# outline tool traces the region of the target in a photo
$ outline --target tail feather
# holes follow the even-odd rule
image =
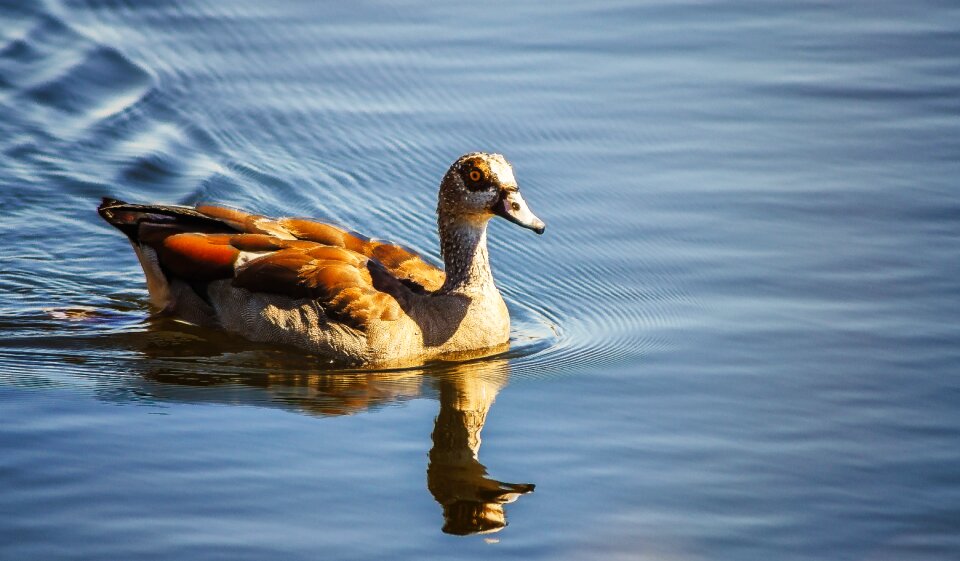
[[[98,213],[109,223],[128,236],[132,241],[137,242],[140,234],[142,224],[151,224],[178,227],[182,227],[184,231],[195,231],[213,233],[230,233],[238,231],[221,220],[201,213],[190,207],[167,205],[148,205],[132,204],[105,196],[98,208]]]
[[[125,234],[131,242],[145,274],[151,302],[158,310],[165,310],[173,306],[177,294],[170,283],[172,278],[161,264],[156,248],[169,236],[184,232],[233,233],[235,229],[223,221],[203,214],[190,207],[167,205],[148,205],[132,204],[105,196],[98,208],[98,213],[109,223]]]

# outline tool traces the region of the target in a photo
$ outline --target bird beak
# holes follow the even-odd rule
[[[542,234],[545,229],[545,224],[531,212],[520,194],[518,190],[503,191],[500,198],[492,209],[495,214],[502,217],[511,222],[534,231],[538,234]]]

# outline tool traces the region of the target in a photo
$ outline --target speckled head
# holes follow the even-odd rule
[[[476,152],[463,155],[450,167],[442,182],[439,196],[438,211],[441,217],[452,220],[485,221],[495,215],[503,217],[509,221],[542,234],[546,225],[530,211],[522,197],[510,163],[500,154]]]

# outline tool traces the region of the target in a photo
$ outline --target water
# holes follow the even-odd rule
[[[32,2],[0,1],[0,403],[0,559],[394,559],[427,557],[545,559],[955,559],[960,552],[960,202],[960,10],[954,2],[678,2],[463,5],[293,2],[92,1]],[[251,345],[193,327],[148,318],[143,277],[126,242],[93,211],[101,196],[170,203],[220,202],[268,214],[316,216],[438,256],[433,212],[438,179],[458,154],[477,149],[503,152],[514,163],[526,200],[549,227],[542,238],[501,221],[491,227],[494,273],[515,318],[511,352],[493,359],[391,372],[331,373],[285,349]]]

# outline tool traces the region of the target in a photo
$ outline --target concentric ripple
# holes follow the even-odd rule
[[[261,348],[184,326],[148,321],[143,282],[136,260],[119,237],[100,223],[93,210],[100,196],[179,203],[218,202],[268,214],[308,216],[328,220],[370,236],[401,243],[439,263],[434,212],[437,185],[448,164],[461,153],[479,149],[503,152],[512,160],[529,205],[550,225],[542,238],[495,220],[490,235],[495,274],[514,318],[510,350],[495,360],[508,359],[512,376],[537,378],[625,363],[669,345],[670,334],[693,303],[669,264],[678,240],[660,230],[639,245],[621,229],[642,227],[622,211],[615,229],[605,213],[620,211],[616,198],[599,196],[585,170],[610,157],[594,124],[569,98],[559,98],[524,77],[535,67],[542,75],[545,56],[535,44],[519,48],[529,57],[509,57],[502,47],[451,43],[443,9],[428,25],[399,10],[348,25],[328,23],[350,15],[331,4],[302,15],[295,4],[269,7],[249,1],[229,4],[68,1],[46,9],[1,8],[0,17],[8,21],[0,38],[0,109],[12,117],[0,125],[0,155],[21,184],[2,196],[10,220],[0,228],[20,240],[0,276],[1,369],[9,383],[39,383],[28,372],[57,370],[48,383],[87,385],[92,363],[102,379],[130,380],[129,372],[175,372],[189,380],[203,372],[218,379],[245,380],[267,376],[283,350]],[[508,98],[536,127],[527,126],[502,110],[505,87],[517,91]],[[314,373],[324,365],[287,358],[284,369]],[[483,52],[470,69],[458,64],[464,49]],[[464,88],[479,73],[490,78]],[[618,130],[618,145],[634,133]],[[393,32],[425,25],[422,33]]]

